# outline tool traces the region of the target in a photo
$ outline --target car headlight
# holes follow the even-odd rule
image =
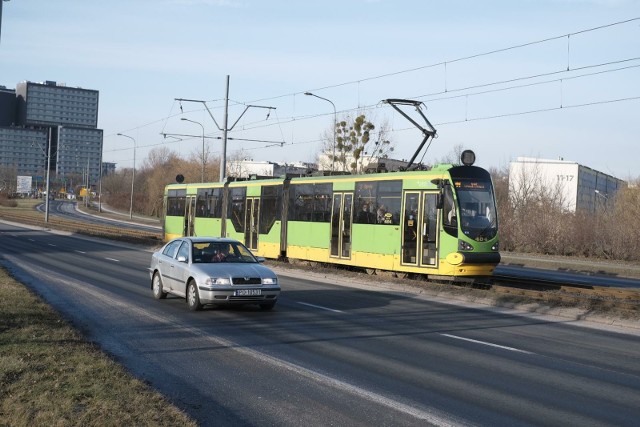
[[[216,285],[231,285],[231,279],[229,278],[217,278],[211,277],[206,280],[205,285],[209,286]]]
[[[265,285],[277,285],[277,278],[263,278],[262,280],[262,284]]]

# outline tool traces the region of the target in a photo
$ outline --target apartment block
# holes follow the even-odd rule
[[[17,84],[15,90],[0,86],[0,166],[16,168],[18,175],[32,175],[35,183],[37,178],[46,175],[47,164],[50,164],[51,179],[66,185],[74,181],[78,184],[87,182],[94,186],[100,179],[103,143],[103,131],[97,128],[98,118],[99,91],[74,87],[52,81],[46,81],[42,83],[25,81]],[[50,151],[51,159],[46,160]]]

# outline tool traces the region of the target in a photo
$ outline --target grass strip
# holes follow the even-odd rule
[[[0,372],[0,425],[15,426],[120,426],[125,425],[148,426],[196,426],[195,422],[142,381],[136,379],[106,355],[95,345],[86,341],[77,331],[37,296],[21,284],[10,277],[6,270],[0,268]]]

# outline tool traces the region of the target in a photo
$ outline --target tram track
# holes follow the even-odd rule
[[[495,275],[488,286],[494,292],[516,298],[520,297],[537,300],[541,300],[554,305],[562,305],[579,303],[584,306],[596,309],[599,308],[603,309],[618,308],[629,312],[640,313],[640,288],[624,288],[574,283],[569,284],[537,278],[512,277],[507,275]]]

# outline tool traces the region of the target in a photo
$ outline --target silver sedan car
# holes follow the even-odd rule
[[[270,310],[275,306],[280,290],[277,276],[272,270],[261,264],[265,258],[255,256],[241,243],[233,239],[204,237],[185,237],[172,240],[152,255],[150,268],[151,286],[155,299],[164,299],[169,293],[186,299],[189,310],[199,310],[206,304],[224,305],[235,304],[258,304],[261,309]]]

